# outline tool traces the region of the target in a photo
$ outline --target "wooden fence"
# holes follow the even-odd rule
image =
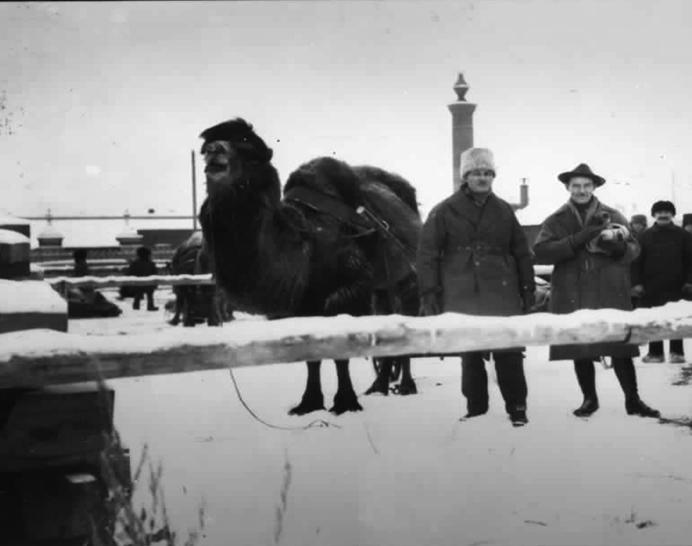
[[[692,302],[676,302],[661,308],[631,311],[601,310],[583,310],[567,315],[540,314],[509,317],[482,317],[450,313],[432,317],[377,316],[371,317],[296,318],[270,321],[235,321],[220,328],[172,329],[152,333],[129,335],[77,335],[47,330],[29,330],[0,334],[0,388],[28,387],[93,380],[100,374],[105,379],[331,358],[367,357],[408,354],[447,354],[473,350],[490,350],[517,346],[624,341],[640,344],[653,340],[692,337]]]
[[[86,287],[93,288],[106,288],[126,286],[148,286],[153,284],[158,286],[205,285],[214,285],[215,283],[211,274],[191,275],[182,274],[184,275],[155,275],[143,277],[121,275],[103,276],[92,276],[74,277],[62,276],[46,279],[46,281],[62,294],[66,293],[67,289],[72,288]]]

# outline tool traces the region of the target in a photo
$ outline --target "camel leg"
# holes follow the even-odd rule
[[[412,378],[410,364],[411,360],[410,357],[398,357],[397,362],[401,368],[401,381],[396,387],[396,392],[402,395],[417,394],[417,388],[415,382]]]
[[[325,410],[323,396],[321,388],[320,369],[321,361],[308,361],[307,364],[308,373],[306,387],[300,404],[292,408],[288,413],[292,415],[303,415],[316,410]]]
[[[357,397],[352,384],[349,372],[349,359],[343,360],[335,360],[337,374],[338,384],[337,392],[334,398],[334,404],[330,411],[338,415],[348,411],[360,411],[364,408],[358,403]]]
[[[174,291],[176,297],[175,302],[174,314],[173,318],[168,323],[174,326],[180,324],[181,306],[182,308],[181,301],[181,297],[178,290]]]
[[[389,379],[392,369],[393,359],[388,357],[379,357],[375,359],[379,365],[377,369],[377,376],[374,382],[365,392],[366,395],[377,393],[388,395],[389,391]]]
[[[191,292],[186,292],[183,297],[182,309],[183,325],[185,327],[194,327],[195,323],[192,316],[192,298],[193,296]]]

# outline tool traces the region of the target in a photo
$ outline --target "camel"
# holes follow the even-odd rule
[[[218,284],[225,292],[233,309],[266,316],[270,318],[398,313],[415,315],[418,310],[417,284],[413,266],[421,222],[413,186],[401,177],[372,166],[351,166],[332,157],[319,157],[300,166],[289,176],[282,193],[278,173],[271,163],[273,152],[244,119],[236,118],[209,128],[201,133],[206,178],[207,196],[200,210],[200,221]],[[351,382],[348,359],[335,359],[338,385],[331,410],[335,414],[362,410]],[[320,374],[320,361],[308,361],[307,381],[301,402],[288,412],[298,416],[324,408]],[[406,357],[381,358],[378,377],[368,392],[387,392],[392,367],[395,363],[404,364],[399,392],[405,394],[417,392]]]
[[[219,326],[222,322],[233,320],[232,312],[225,304],[216,286],[194,286],[182,285],[174,287],[174,293],[176,297],[174,315],[168,324],[179,325],[182,316],[183,327],[193,327],[198,322],[205,320],[209,326]],[[169,265],[170,273],[174,275],[185,274],[202,274],[211,272],[208,256],[203,246],[203,237],[201,231],[195,231],[177,247]]]

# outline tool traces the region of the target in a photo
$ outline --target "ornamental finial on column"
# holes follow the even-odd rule
[[[457,100],[461,102],[466,102],[465,96],[468,91],[469,87],[467,83],[464,78],[463,73],[459,72],[457,80],[453,88],[457,95]]]

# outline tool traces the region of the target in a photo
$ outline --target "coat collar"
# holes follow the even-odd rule
[[[582,227],[589,224],[590,221],[597,212],[601,210],[602,206],[600,202],[594,194],[591,201],[586,210],[586,215],[583,221],[577,208],[571,200],[571,199],[558,210],[558,213],[565,213],[572,214],[576,217],[578,224]]]
[[[463,187],[453,194],[450,199],[450,204],[459,211],[468,210],[468,207],[472,207],[475,209],[484,208],[499,198],[491,191],[487,196],[483,204],[481,205],[476,203],[471,195],[465,191],[464,191]]]

